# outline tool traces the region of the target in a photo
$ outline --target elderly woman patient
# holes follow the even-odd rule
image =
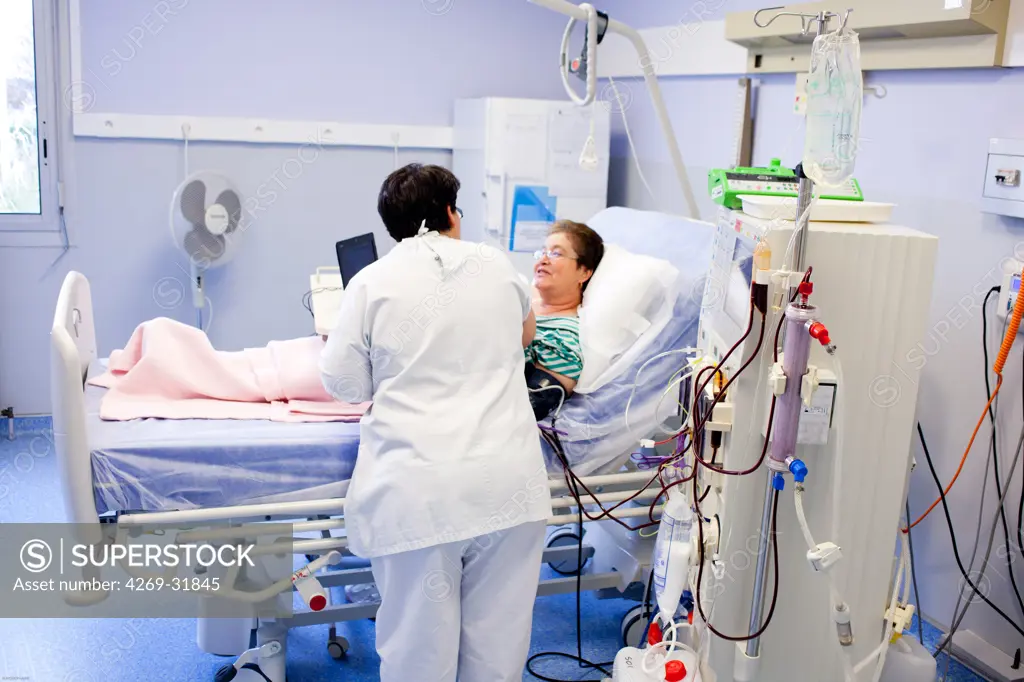
[[[534,270],[534,295],[532,305],[537,324],[532,339],[525,348],[527,382],[536,419],[541,420],[557,409],[572,393],[582,372],[583,364],[578,313],[586,287],[603,257],[604,245],[600,236],[586,225],[562,219],[554,224],[543,249],[537,252]]]

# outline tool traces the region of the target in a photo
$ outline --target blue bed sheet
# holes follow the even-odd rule
[[[106,389],[89,385],[85,386],[87,435],[91,452],[95,499],[98,512],[133,511],[160,511],[269,502],[293,501],[344,496],[354,468],[359,442],[359,423],[281,423],[259,420],[175,420],[145,419],[110,423],[99,418],[100,401]],[[103,372],[98,362],[89,372]]]

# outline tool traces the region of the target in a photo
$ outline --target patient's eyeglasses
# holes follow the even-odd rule
[[[458,215],[460,219],[464,217],[464,214],[461,208],[457,207],[456,206],[455,211]]]
[[[546,258],[553,261],[565,258],[572,260],[578,260],[577,258],[566,254],[560,249],[556,248],[552,249],[542,249],[534,252],[535,260],[539,261]]]

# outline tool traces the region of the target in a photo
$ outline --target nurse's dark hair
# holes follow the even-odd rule
[[[577,258],[577,265],[589,269],[591,273],[595,272],[604,255],[604,243],[600,235],[587,225],[569,220],[557,220],[552,227],[549,234],[565,233],[571,242]],[[590,277],[583,284],[582,289],[585,290],[590,281]]]
[[[378,198],[378,212],[388,232],[396,241],[415,236],[424,220],[429,231],[447,232],[450,228],[448,209],[454,212],[460,183],[452,172],[440,166],[413,163],[396,170],[387,177],[382,186]]]

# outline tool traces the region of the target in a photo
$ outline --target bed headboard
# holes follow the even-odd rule
[[[97,356],[95,333],[90,287],[87,279],[80,273],[72,271],[66,277],[59,293],[51,334],[51,398],[55,447],[60,468],[62,489],[69,522],[81,524],[98,523],[92,484],[91,457],[87,439],[84,382],[89,365]],[[98,525],[94,534],[80,528],[82,542],[98,542]]]

